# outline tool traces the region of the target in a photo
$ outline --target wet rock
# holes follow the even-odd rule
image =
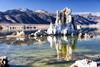
[[[1,56],[0,59],[0,67],[8,67],[8,60],[6,56]]]

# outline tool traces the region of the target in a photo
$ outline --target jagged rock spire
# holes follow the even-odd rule
[[[76,24],[72,23],[73,21],[71,13],[73,11],[71,9],[66,7],[67,8],[65,8],[62,10],[55,12],[57,13],[56,18],[56,20],[53,28],[51,29],[54,30],[55,29],[56,34],[67,34],[67,33],[71,34],[76,31],[75,27],[74,29],[75,25]],[[47,30],[52,30],[50,29],[51,27]],[[54,33],[53,31],[52,35]],[[50,26],[51,26],[51,25],[50,24]]]

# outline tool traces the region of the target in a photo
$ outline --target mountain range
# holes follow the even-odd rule
[[[9,23],[14,24],[18,23],[23,24],[50,24],[50,22],[54,23],[56,19],[56,14],[54,13],[50,13],[47,11],[43,10],[39,10],[35,11],[27,9],[26,10],[12,9],[13,10],[9,10],[2,12],[0,12],[0,23],[5,23],[3,24]],[[88,14],[84,16],[85,15],[80,15],[76,14],[78,15],[72,15],[74,18],[74,22],[78,24],[86,24],[87,25],[91,24],[95,24],[98,23],[94,20],[99,19],[100,19],[100,17],[91,15],[92,14]]]

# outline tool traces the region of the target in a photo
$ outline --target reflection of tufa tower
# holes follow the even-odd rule
[[[52,48],[55,48],[57,53],[57,59],[60,60],[71,61],[73,57],[72,58],[73,53],[72,55],[73,52],[76,48],[77,41],[77,37],[73,37],[72,35],[72,37],[68,37],[64,36],[60,38],[58,37],[53,36],[52,38],[52,36],[48,36],[47,39],[50,44],[51,49]]]
[[[56,20],[54,25],[52,24],[52,26],[55,26],[52,29],[50,28],[47,31],[48,34],[76,34],[77,28],[76,28],[76,24],[74,23],[73,17],[71,16],[71,9],[68,8],[64,8],[63,10],[60,11],[57,11]],[[49,32],[52,31],[52,33],[48,33]],[[51,24],[50,24],[50,27],[51,27]],[[50,30],[51,29],[51,30]]]

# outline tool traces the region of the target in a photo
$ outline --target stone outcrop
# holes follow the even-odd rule
[[[77,26],[74,22],[74,20],[71,14],[71,9],[67,8],[62,9],[64,10],[58,11],[57,10],[56,20],[54,26],[51,22],[50,26],[47,31],[48,34],[65,34],[63,35],[70,34],[76,34],[77,28]]]
[[[1,56],[0,59],[0,67],[8,67],[8,60],[6,56]]]

